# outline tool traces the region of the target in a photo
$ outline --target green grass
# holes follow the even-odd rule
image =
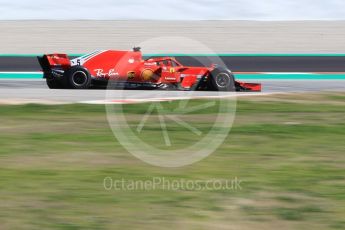
[[[236,116],[233,128],[223,144],[209,157],[192,165],[179,168],[162,168],[149,165],[129,154],[114,137],[106,118],[104,106],[92,105],[62,105],[54,106],[36,105],[0,106],[0,219],[0,229],[171,229],[172,225],[184,229],[227,229],[231,227],[237,229],[343,229],[345,225],[345,165],[344,146],[345,126],[344,117],[345,113],[344,92],[314,95],[281,95],[257,98],[251,97],[238,100]],[[179,180],[226,180],[236,177],[242,180],[241,190],[165,190],[160,187],[154,190],[105,190],[102,183],[105,177],[137,181],[160,177],[170,181]],[[185,147],[201,138],[168,121],[167,126],[175,148]],[[206,133],[219,109],[205,109],[199,114],[194,112],[185,117],[186,121]],[[140,138],[164,149],[161,130],[157,122],[157,113],[154,112]],[[148,107],[148,104],[124,105],[124,110],[133,131]],[[169,111],[174,111],[178,103],[161,103]],[[198,106],[206,101],[197,100],[189,102],[188,106]],[[221,116],[229,115],[222,111]]]

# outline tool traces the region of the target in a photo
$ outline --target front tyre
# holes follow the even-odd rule
[[[235,81],[234,76],[229,70],[220,68],[216,68],[211,72],[210,77],[209,84],[209,88],[211,88],[211,90],[222,91],[236,91],[235,85]]]
[[[63,77],[63,79],[64,83],[67,88],[76,89],[87,89],[90,87],[91,81],[91,77],[89,71],[85,68],[81,66],[73,66],[68,70],[66,71]]]

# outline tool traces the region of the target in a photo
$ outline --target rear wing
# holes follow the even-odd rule
[[[39,56],[37,58],[39,63],[44,73],[45,72],[50,72],[53,68],[57,69],[61,69],[66,70],[71,67],[71,62],[67,54],[45,54],[47,55]]]

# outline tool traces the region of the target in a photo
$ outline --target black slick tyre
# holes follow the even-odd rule
[[[65,88],[76,89],[87,89],[90,87],[91,83],[91,77],[89,71],[85,68],[81,66],[72,66],[71,68],[64,73],[63,79],[64,85],[67,87]]]
[[[209,84],[209,88],[212,90],[219,91],[236,91],[235,84],[235,80],[234,76],[229,70],[221,68],[215,68],[210,74]]]

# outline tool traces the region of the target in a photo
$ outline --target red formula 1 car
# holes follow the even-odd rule
[[[40,64],[42,68],[48,87],[54,89],[60,89],[64,88],[73,89],[85,89],[93,87],[110,86],[125,88],[155,88],[185,90],[206,90],[229,91],[261,91],[261,84],[236,81],[231,71],[226,68],[213,65],[209,67],[195,67],[185,66],[178,62],[175,58],[167,57],[160,57],[143,60],[140,48],[134,48],[133,51],[120,51],[112,50],[98,51],[70,60],[66,54],[48,54],[38,58]]]

